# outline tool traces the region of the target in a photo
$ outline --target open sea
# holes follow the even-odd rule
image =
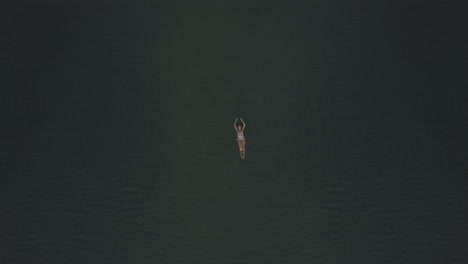
[[[184,4],[180,1],[131,2],[4,2],[0,3],[0,264],[58,263],[165,264],[311,264],[468,264],[468,186],[467,182],[468,138],[466,1],[343,1],[274,1],[267,3],[234,1]],[[240,160],[233,123],[237,116],[246,120],[246,160]]]

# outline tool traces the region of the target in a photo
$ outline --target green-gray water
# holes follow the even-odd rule
[[[467,263],[466,164],[468,157],[466,134],[467,103],[464,16],[462,0],[449,3],[418,1],[377,3],[340,1],[333,4],[241,4],[183,5],[164,2],[149,4],[1,4],[2,54],[1,102],[0,263],[256,263],[360,263]],[[240,160],[232,124],[236,116],[246,120],[247,160]]]

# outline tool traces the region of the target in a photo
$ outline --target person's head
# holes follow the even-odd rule
[[[243,127],[240,125],[237,126],[238,130],[239,130]]]

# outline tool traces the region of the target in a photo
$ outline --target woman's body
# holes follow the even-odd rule
[[[245,146],[246,142],[245,137],[243,133],[246,126],[246,125],[242,118],[240,118],[241,121],[243,125],[242,126],[240,125],[236,126],[236,124],[238,120],[238,118],[236,118],[234,123],[234,127],[237,133],[237,140],[240,153],[241,159],[245,159]]]

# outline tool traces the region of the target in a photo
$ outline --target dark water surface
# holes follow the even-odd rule
[[[345,1],[328,4],[238,4],[184,5],[166,2],[147,4],[0,4],[2,76],[0,82],[0,180],[0,263],[361,263],[468,263],[467,245],[467,134],[466,31],[465,9],[462,1],[353,2]],[[236,116],[246,120],[247,159],[240,160],[232,124]]]

